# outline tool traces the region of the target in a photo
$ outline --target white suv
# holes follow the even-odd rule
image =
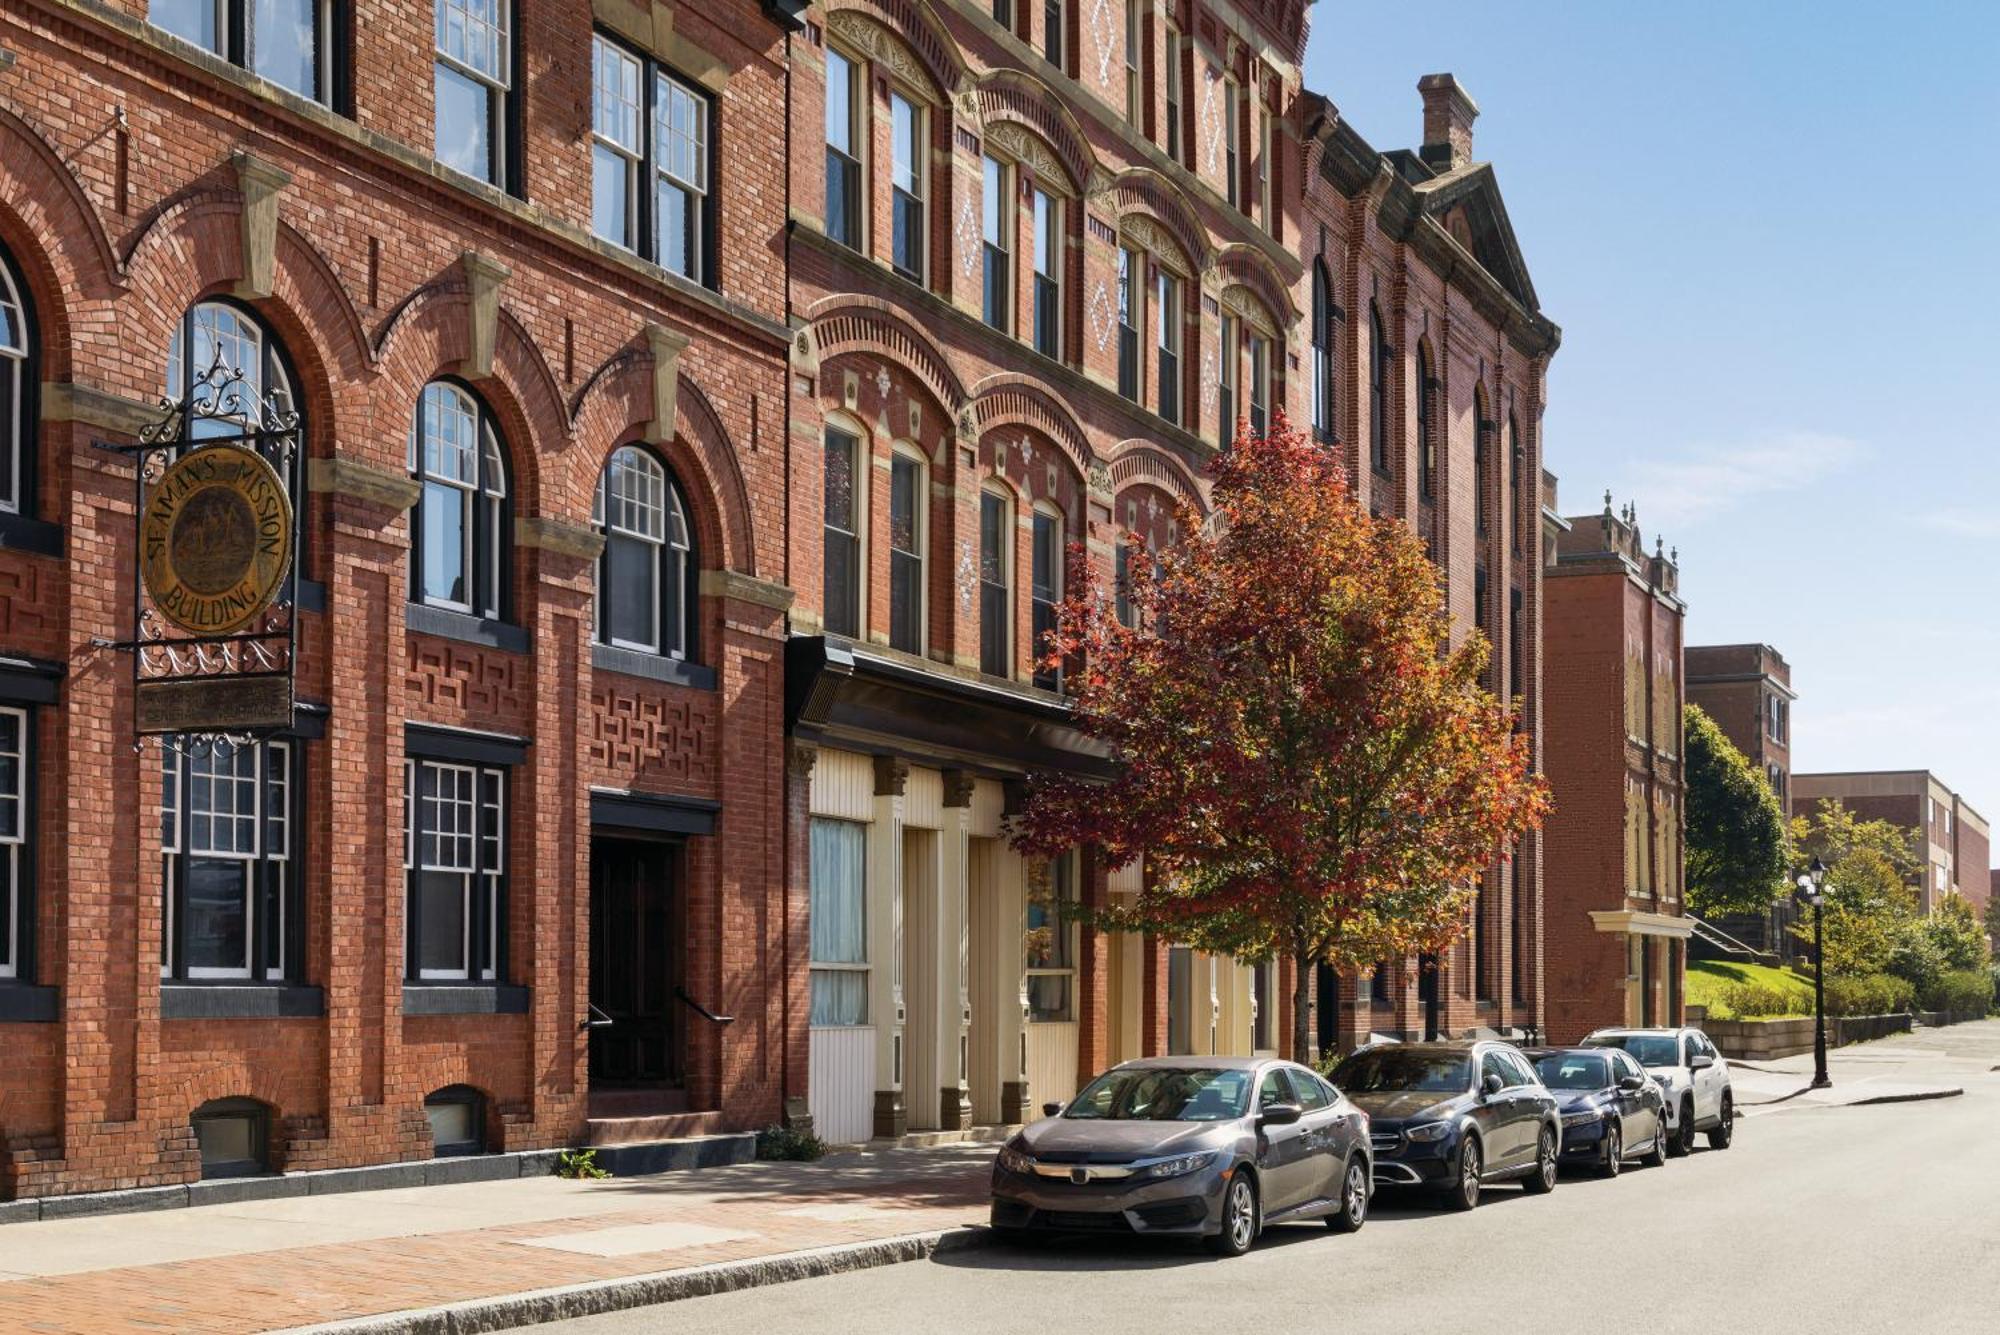
[[[1670,1153],[1680,1157],[1692,1151],[1696,1131],[1706,1132],[1710,1149],[1727,1149],[1732,1142],[1735,1111],[1727,1061],[1704,1033],[1695,1028],[1609,1028],[1596,1031],[1584,1039],[1584,1046],[1619,1047],[1639,1061],[1664,1090]]]

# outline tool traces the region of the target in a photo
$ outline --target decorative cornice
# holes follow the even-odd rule
[[[702,595],[729,598],[782,612],[789,610],[796,597],[795,591],[785,586],[732,570],[703,570],[700,575],[699,590]]]
[[[417,480],[402,473],[353,459],[337,457],[310,458],[307,462],[307,484],[310,491],[351,498],[397,510],[409,510],[421,497],[422,487]]]
[[[903,796],[910,766],[905,758],[883,755],[873,756],[874,782],[874,795],[879,796]]]
[[[593,562],[602,553],[605,543],[604,535],[594,529],[553,517],[534,516],[517,519],[514,532],[515,543],[520,547],[540,550]]]
[[[815,768],[820,748],[812,744],[796,739],[790,739],[788,753],[788,772],[793,778],[802,780],[809,779]]]
[[[949,769],[942,772],[942,805],[946,808],[965,808],[971,805],[976,785],[975,777],[966,771]]]

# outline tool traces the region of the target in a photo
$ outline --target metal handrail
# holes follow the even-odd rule
[[[593,1003],[587,1003],[588,1013],[578,1026],[579,1030],[587,1030],[612,1026],[616,1022],[607,1013]]]
[[[674,989],[675,997],[699,1015],[713,1023],[724,1025],[733,1023],[734,1016],[716,1014],[690,996],[683,987],[676,985]]]
[[[1692,914],[1686,914],[1695,935],[1729,954],[1749,956],[1755,958],[1777,958],[1777,952],[1753,948]]]

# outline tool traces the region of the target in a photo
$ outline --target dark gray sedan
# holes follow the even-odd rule
[[[1068,1104],[1010,1138],[995,1160],[991,1225],[1005,1236],[1037,1231],[1202,1236],[1219,1255],[1238,1255],[1249,1249],[1266,1223],[1319,1218],[1338,1231],[1353,1231],[1366,1220],[1373,1180],[1368,1117],[1316,1074],[1294,1063],[1269,1059],[1171,1057],[1127,1062],[1095,1078]]]

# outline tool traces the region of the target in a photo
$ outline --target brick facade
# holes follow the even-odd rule
[[[1911,839],[1912,851],[1924,867],[1916,891],[1921,911],[1928,913],[1945,894],[1962,895],[1981,914],[1992,887],[1990,829],[1986,818],[1937,776],[1927,771],[1878,771],[1794,774],[1791,815],[1810,817],[1825,801],[1837,802],[1862,819],[1882,819],[1905,828]]]
[[[1686,650],[1688,703],[1702,708],[1768,783],[1782,811],[1787,810],[1791,768],[1790,748],[1793,705],[1798,698],[1792,688],[1790,666],[1776,649],[1762,644],[1691,646]],[[1791,931],[1800,914],[1790,897],[1784,897],[1763,914],[1724,915],[1714,926],[1744,945],[1791,961],[1800,948]],[[1726,953],[1699,939],[1691,944],[1698,958]]]

